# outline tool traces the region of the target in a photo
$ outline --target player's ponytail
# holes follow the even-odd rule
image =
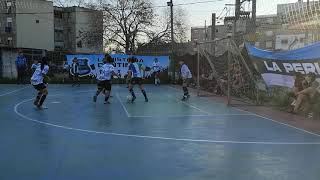
[[[42,57],[41,64],[41,72],[44,68],[46,64],[47,66],[47,58],[46,57]]]

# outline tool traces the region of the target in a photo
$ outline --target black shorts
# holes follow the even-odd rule
[[[33,85],[35,89],[39,91],[47,88],[45,84],[43,83],[37,85]]]
[[[192,81],[192,78],[186,78],[188,79],[183,79],[183,86],[186,87],[190,85]]]
[[[104,89],[110,91],[111,91],[112,87],[111,81],[110,80],[106,80],[104,81],[99,81],[97,85],[98,87],[98,89]]]
[[[154,73],[154,77],[157,78],[159,78],[160,74],[160,71],[155,71]]]
[[[129,80],[129,84],[136,85],[134,84],[142,85],[143,83],[143,79],[141,78],[134,77],[136,78],[133,78]]]

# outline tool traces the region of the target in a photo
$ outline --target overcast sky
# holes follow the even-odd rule
[[[215,0],[218,2],[207,2],[209,3],[191,5],[181,6],[182,7],[186,10],[188,14],[188,18],[189,22],[187,23],[191,26],[204,26],[206,19],[208,25],[211,24],[211,13],[217,13],[217,15],[219,15],[224,7],[225,7],[225,4],[234,4],[235,0]],[[257,0],[257,11],[258,15],[269,14],[276,14],[277,4],[288,3],[292,2],[296,2],[299,0]],[[207,0],[173,0],[174,4],[189,3],[194,2],[205,1]],[[155,5],[166,5],[167,0],[155,0],[153,1]]]

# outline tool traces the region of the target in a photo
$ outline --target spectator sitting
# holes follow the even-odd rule
[[[292,103],[291,105],[294,106],[296,105],[296,102],[297,94],[304,89],[308,88],[307,87],[307,83],[304,79],[302,75],[302,74],[297,72],[297,73],[294,74],[294,85],[292,93],[289,94],[290,96],[295,98],[295,99]]]
[[[296,93],[297,97],[297,99],[294,108],[294,113],[298,113],[300,109],[304,109],[302,110],[306,111],[310,110],[310,106],[315,98],[316,100],[319,95],[318,92],[319,87],[319,83],[316,80],[316,75],[313,73],[309,73],[306,77],[304,82],[303,83],[303,84],[306,88],[301,91]],[[303,107],[302,105],[303,103]]]

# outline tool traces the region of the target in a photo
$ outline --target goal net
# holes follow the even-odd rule
[[[234,41],[228,38],[227,38],[210,42],[197,43],[197,75],[196,73],[197,80],[197,90],[198,96],[207,96],[226,97],[224,98],[230,105],[245,104],[255,104],[257,101],[257,89],[255,76],[253,72],[254,68],[246,54],[246,50],[243,48],[239,48]]]

